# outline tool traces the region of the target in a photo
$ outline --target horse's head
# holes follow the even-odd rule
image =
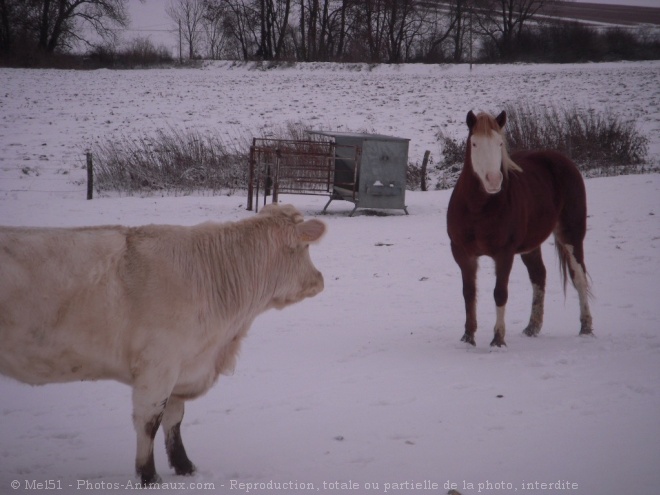
[[[502,111],[496,118],[486,113],[480,113],[476,116],[471,110],[467,115],[466,122],[469,130],[467,155],[471,158],[471,165],[474,172],[480,180],[484,190],[489,194],[495,194],[501,191],[504,175],[509,169],[521,170],[509,157],[506,147],[503,129],[506,123],[506,112]]]

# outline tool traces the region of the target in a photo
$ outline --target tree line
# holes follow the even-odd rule
[[[171,19],[182,26],[181,33],[188,57],[219,58],[248,60],[323,61],[386,63],[417,62],[464,62],[472,55],[472,48],[479,46],[478,40],[490,40],[505,58],[526,26],[537,19],[537,15],[543,8],[547,13],[556,0],[174,0],[166,10]]]
[[[660,45],[657,37],[639,41],[628,31],[601,33],[581,24],[552,20],[553,9],[558,0],[167,0],[166,12],[171,20],[173,32],[180,37],[181,58],[277,61],[364,62],[370,63],[500,61],[577,61],[616,58],[660,58]],[[49,54],[65,53],[75,44],[87,45],[92,53],[106,57],[113,52],[118,33],[128,26],[127,0],[0,0],[0,59]],[[143,39],[131,53],[149,51],[149,39]],[[164,60],[163,47],[152,49],[159,54],[154,60]],[[94,33],[96,41],[91,41],[84,33]]]
[[[167,11],[173,21],[182,26],[181,37],[189,58],[201,58],[242,60],[395,63],[407,62],[458,63],[475,60],[491,62],[524,60],[553,61],[576,61],[618,59],[622,58],[643,59],[660,57],[660,42],[656,36],[640,39],[634,34],[621,28],[603,31],[587,27],[582,23],[561,21],[554,17],[559,0],[172,0]]]

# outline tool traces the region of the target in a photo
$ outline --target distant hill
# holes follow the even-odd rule
[[[559,17],[579,20],[597,23],[602,23],[632,26],[642,24],[649,24],[660,26],[660,8],[603,4],[595,3],[569,2],[558,2],[545,9],[544,14]]]

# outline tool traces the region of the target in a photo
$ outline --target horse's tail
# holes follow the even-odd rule
[[[564,292],[564,296],[566,296],[567,279],[568,271],[568,267],[569,261],[568,254],[564,245],[555,234],[555,245],[559,263],[560,279]]]
[[[561,283],[563,288],[564,294],[566,297],[566,291],[567,281],[570,277],[573,286],[579,291],[580,290],[577,286],[574,274],[575,270],[571,268],[571,263],[576,263],[582,272],[581,283],[584,283],[584,288],[588,297],[592,297],[590,278],[583,260],[577,260],[573,251],[573,247],[564,243],[560,238],[557,232],[555,232],[555,246],[559,262],[560,276]],[[573,271],[569,277],[569,270]]]

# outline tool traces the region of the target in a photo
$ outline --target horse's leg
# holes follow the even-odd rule
[[[463,287],[463,294],[465,305],[466,318],[465,327],[465,332],[461,340],[474,346],[476,345],[475,339],[475,335],[477,327],[476,310],[476,278],[478,263],[476,256],[469,256],[462,250],[458,248],[452,243],[452,253],[456,262],[461,270]]]
[[[513,253],[504,253],[495,257],[496,273],[496,283],[494,291],[494,298],[496,305],[496,323],[494,329],[494,337],[490,345],[500,347],[503,345],[506,346],[505,339],[505,309],[508,298],[508,283],[514,257]]]
[[[581,239],[576,239],[574,245],[567,241],[565,233],[562,235],[556,235],[556,240],[562,263],[566,263],[572,282],[578,293],[580,308],[580,320],[581,324],[580,335],[593,335],[593,325],[589,305],[589,298],[590,294],[584,259],[583,247]]]
[[[162,425],[165,435],[165,440],[166,450],[170,466],[174,469],[177,475],[189,475],[195,473],[195,467],[187,456],[182,440],[180,429],[184,413],[184,401],[179,397],[171,396],[167,404],[162,420]]]
[[[537,336],[541,329],[543,321],[545,288],[546,280],[546,271],[542,257],[541,246],[527,253],[521,254],[521,258],[527,269],[533,290],[533,295],[530,319],[528,325],[523,332],[527,336]]]
[[[574,284],[578,290],[580,309],[580,316],[581,326],[580,335],[593,335],[593,325],[592,318],[589,306],[590,289],[584,262],[584,255],[582,243],[578,243],[574,248],[572,260],[575,260],[575,265],[572,273]]]

